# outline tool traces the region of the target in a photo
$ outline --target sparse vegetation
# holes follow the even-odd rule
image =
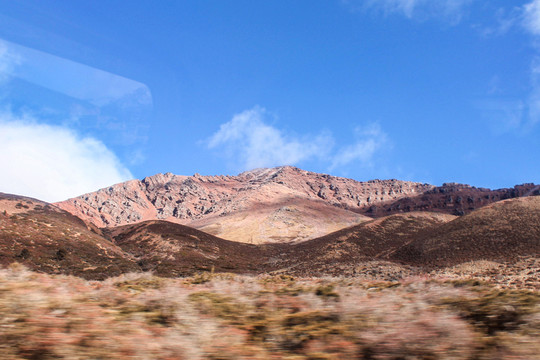
[[[303,243],[256,246],[227,241],[184,226],[163,221],[153,221],[106,230],[96,228],[67,213],[49,206],[24,208],[30,202],[4,201],[10,213],[0,220],[1,265],[8,267],[0,271],[0,359],[363,359],[535,359],[540,352],[540,262],[538,255],[538,199],[518,200],[494,205],[451,222],[429,213],[397,215],[379,219]],[[510,234],[500,241],[506,243],[493,253],[492,233],[502,234]],[[477,237],[471,241],[469,230],[474,228]],[[499,221],[491,212],[501,210]],[[525,217],[522,210],[532,206]]]
[[[17,264],[0,271],[0,358],[13,359],[275,359],[485,359],[502,358],[535,359],[540,352],[540,296],[537,291],[500,288],[483,282],[425,279],[411,279],[398,282],[373,282],[351,278],[295,278],[285,275],[250,277],[230,274],[210,273],[189,278],[169,279],[157,277],[147,273],[131,273],[101,281],[88,281],[74,277],[34,273]]]

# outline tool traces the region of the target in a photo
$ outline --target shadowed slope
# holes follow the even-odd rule
[[[436,266],[446,266],[474,260],[514,261],[521,257],[537,257],[540,253],[540,197],[526,197],[501,201],[475,211],[423,234],[394,254],[393,259],[418,264]]]
[[[264,260],[263,251],[260,247],[224,240],[189,227],[165,221],[148,221],[142,223],[122,226],[107,230],[118,246],[135,257],[143,271],[152,271],[159,276],[179,276],[192,275],[197,272],[214,270],[220,272],[252,273],[260,270],[258,263]]]
[[[377,266],[390,267],[392,271],[404,271],[399,265],[387,263],[392,253],[415,238],[419,234],[427,230],[433,229],[455,218],[455,216],[444,214],[418,212],[416,213],[398,214],[374,220],[329,234],[325,236],[285,248],[281,248],[283,253],[273,259],[273,266],[294,273],[305,275],[311,275],[328,274],[332,275],[355,274],[359,271],[359,267],[373,261],[381,261]],[[367,272],[372,270],[365,268]]]
[[[34,199],[0,193],[0,263],[6,265],[16,261],[21,263],[34,270],[52,273],[61,273],[77,275],[89,279],[100,279],[139,269],[126,253],[102,236],[101,230],[62,210],[50,204]]]

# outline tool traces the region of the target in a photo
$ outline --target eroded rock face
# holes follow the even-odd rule
[[[498,201],[507,199],[540,195],[540,186],[532,183],[517,185],[512,188],[507,188],[492,190],[484,188],[479,188],[464,184],[446,183],[439,187],[435,187],[418,196],[404,197],[392,202],[387,202],[379,204],[375,204],[366,209],[363,214],[374,217],[379,217],[399,213],[417,211],[424,211],[439,212],[461,216]]]
[[[100,227],[111,227],[149,220],[165,220],[190,226],[229,240],[252,243],[302,241],[366,221],[367,217],[378,217],[413,211],[433,211],[456,215],[463,215],[494,202],[510,198],[540,195],[540,185],[525,184],[506,189],[491,190],[462,184],[448,183],[438,187],[432,185],[398,180],[374,180],[363,182],[306,171],[294,167],[286,166],[267,169],[258,169],[242,173],[236,176],[180,176],[169,173],[155,175],[139,180],[132,180],[58,203],[58,206]]]
[[[260,243],[273,239],[279,243],[282,236],[287,242],[291,237],[290,232],[284,226],[282,235],[277,222],[293,221],[302,217],[293,212],[292,220],[282,214],[276,218],[276,211],[284,206],[315,204],[309,214],[317,217],[322,227],[334,230],[362,222],[366,219],[358,214],[373,205],[397,200],[404,197],[417,195],[433,189],[433,185],[395,180],[375,180],[364,182],[305,171],[294,167],[287,166],[268,169],[258,169],[242,173],[237,176],[179,176],[169,173],[156,175],[139,180],[132,180],[58,203],[58,206],[100,227],[111,227],[155,219],[165,220],[188,225],[198,225],[210,230],[213,219],[220,224],[217,236],[235,233],[236,238],[231,240]],[[258,234],[249,234],[244,238],[236,232],[230,232],[226,220],[230,215],[241,213],[258,213],[262,220],[274,224]],[[316,226],[310,226],[294,233],[303,240],[322,233]]]

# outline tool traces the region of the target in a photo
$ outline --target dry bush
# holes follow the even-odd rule
[[[368,282],[349,278],[297,279],[285,275],[256,277],[215,274],[179,279],[166,279],[147,274],[128,274],[102,281],[86,281],[75,277],[38,274],[16,265],[0,271],[0,358],[4,359],[267,359],[271,358],[310,359],[468,359],[513,358],[533,359],[539,352],[540,319],[539,296],[537,292],[499,289],[489,285],[464,282],[416,279],[400,282]]]

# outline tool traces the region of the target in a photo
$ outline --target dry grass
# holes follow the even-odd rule
[[[0,271],[0,358],[5,359],[352,359],[488,359],[498,358],[529,359],[538,358],[540,327],[540,295],[534,291],[498,288],[471,281],[411,279],[398,282],[372,282],[347,278],[327,278],[297,279],[287,275],[251,277],[226,274],[206,274],[191,278],[167,279],[145,274],[128,274],[102,281],[88,281],[74,277],[33,273],[18,264]]]

